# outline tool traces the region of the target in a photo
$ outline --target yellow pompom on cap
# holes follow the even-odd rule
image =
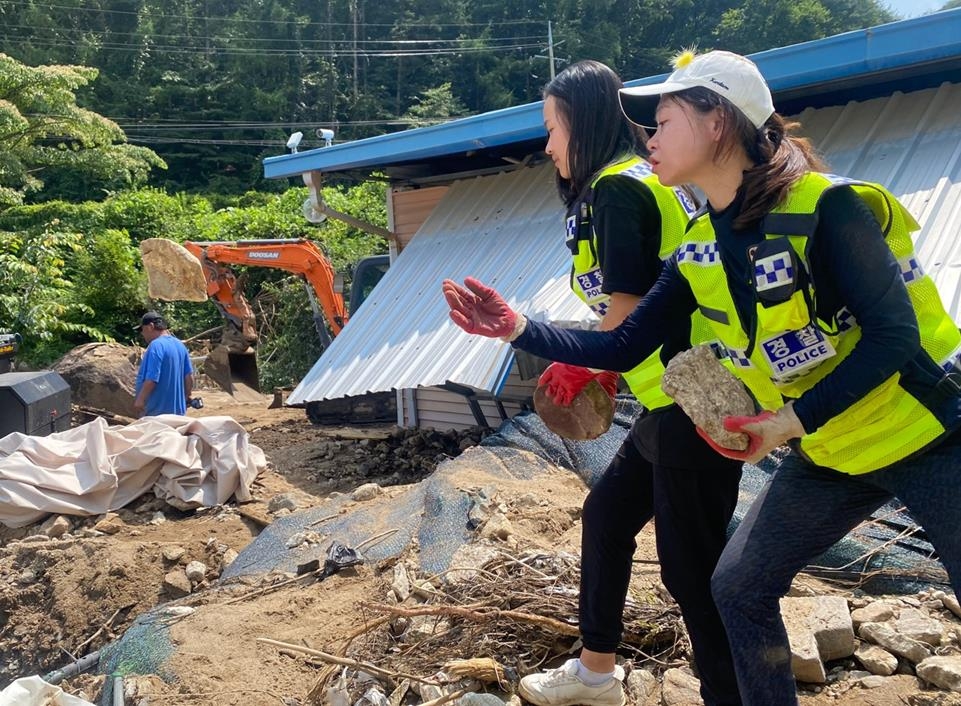
[[[695,50],[692,48],[685,49],[673,57],[672,62],[673,67],[675,70],[684,68],[692,62],[696,56]]]

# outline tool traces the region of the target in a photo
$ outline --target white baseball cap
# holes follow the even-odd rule
[[[716,50],[696,56],[686,51],[675,63],[675,70],[663,83],[620,89],[619,94],[622,110],[628,119],[641,126],[652,126],[660,95],[674,93],[695,87],[704,87],[725,98],[741,111],[757,128],[761,127],[775,111],[770,91],[762,75],[754,63],[743,56],[725,51]]]

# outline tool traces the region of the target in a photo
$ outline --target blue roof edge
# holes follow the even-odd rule
[[[958,8],[757,53],[751,55],[775,93],[933,62],[961,54],[961,8]],[[312,170],[327,172],[376,167],[396,163],[427,159],[546,137],[539,102],[488,112],[434,126],[406,130],[297,153],[265,158],[263,162],[265,178],[293,177]],[[629,87],[659,82],[666,77],[667,73],[626,82]]]

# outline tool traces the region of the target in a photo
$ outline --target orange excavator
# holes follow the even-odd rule
[[[183,251],[173,241],[163,241],[159,250],[156,240],[140,245],[153,297],[166,299],[201,301],[208,298],[214,302],[226,320],[222,345],[211,351],[204,366],[205,372],[229,392],[235,393],[240,385],[259,390],[256,356],[258,337],[255,316],[231,267],[239,265],[269,267],[299,275],[303,278],[313,311],[315,328],[324,348],[343,328],[352,314],[381,278],[389,265],[389,255],[365,257],[354,265],[349,310],[343,296],[343,281],[316,242],[305,239],[277,239],[220,242],[188,241],[182,244]],[[186,260],[199,262],[203,279],[188,265],[186,270],[179,264]],[[158,295],[154,289],[165,291]]]
[[[314,242],[304,239],[280,239],[225,242],[186,241],[182,246],[201,262],[206,282],[206,293],[223,315],[243,337],[245,341],[255,344],[257,340],[256,326],[253,312],[237,284],[237,279],[229,265],[250,265],[274,268],[300,275],[304,278],[314,311],[315,324],[323,342],[329,343],[324,317],[334,335],[339,334],[348,319],[348,313],[342,294],[342,282],[325,255]]]

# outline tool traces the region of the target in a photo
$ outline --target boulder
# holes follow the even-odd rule
[[[207,301],[207,288],[202,266],[197,258],[179,244],[163,238],[150,238],[140,242],[141,256],[148,279],[148,291],[151,299],[172,300],[182,300],[200,302]]]
[[[136,380],[142,351],[139,347],[127,346],[117,343],[89,343],[72,349],[53,365],[52,369],[62,376],[71,388],[71,396],[74,403],[133,418],[139,416],[134,406]]]

